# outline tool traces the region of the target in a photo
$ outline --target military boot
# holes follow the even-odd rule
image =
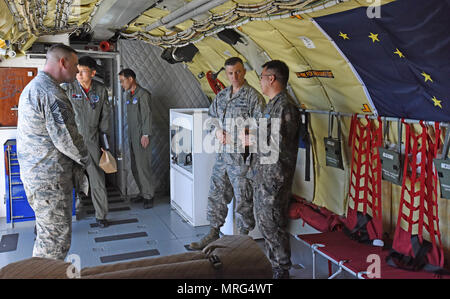
[[[132,198],[129,200],[133,203],[135,203],[143,201],[145,199],[140,195],[137,196]]]
[[[280,268],[282,267],[274,267],[276,268],[272,268],[273,274],[273,279],[290,279],[289,270],[285,269]]]
[[[153,198],[149,199],[145,199],[144,197],[143,204],[144,209],[149,209],[153,207],[153,200],[154,202]]]
[[[80,220],[84,218],[84,206],[82,202],[83,200],[81,195],[77,194],[76,196],[76,200],[75,209],[76,220]]]
[[[198,242],[192,242],[189,247],[194,250],[201,250],[209,244],[214,241],[218,239],[219,239],[219,229],[217,228],[211,227],[210,232],[205,236]]]

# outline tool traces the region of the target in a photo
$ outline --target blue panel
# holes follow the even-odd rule
[[[7,158],[7,148],[10,147],[10,152],[11,160],[8,161],[11,168],[11,174],[8,169],[5,169],[6,212],[7,223],[11,223],[11,204],[12,206],[14,222],[30,221],[35,219],[35,215],[27,200],[26,194],[20,177],[20,167],[17,160],[16,147],[16,143],[14,139],[7,141],[4,146],[4,153]],[[73,191],[73,211],[72,215],[75,215],[75,191]],[[4,166],[8,168],[8,165]],[[12,200],[10,203],[10,197]],[[11,185],[10,182],[10,177],[11,179]]]
[[[380,17],[368,18],[367,8],[359,8],[314,19],[334,41],[355,68],[366,86],[374,104],[380,115],[423,120],[450,121],[450,36],[449,32],[450,24],[450,8],[449,1],[435,0],[398,0],[379,7]]]

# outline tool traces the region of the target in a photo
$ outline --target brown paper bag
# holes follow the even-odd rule
[[[104,172],[108,174],[117,172],[117,164],[115,159],[109,151],[103,151],[102,155],[100,159],[99,165],[104,171]]]

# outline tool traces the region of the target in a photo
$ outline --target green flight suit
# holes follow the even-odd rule
[[[110,127],[111,107],[108,98],[108,94],[104,85],[92,79],[92,84],[89,91],[85,93],[78,81],[68,84],[62,86],[65,90],[72,104],[75,114],[75,120],[79,131],[83,138],[91,158],[94,163],[90,163],[86,170],[88,174],[92,201],[95,209],[95,217],[101,220],[106,218],[108,211],[108,204],[107,193],[105,183],[105,173],[99,166],[100,157],[102,153],[101,149],[100,138],[103,133],[109,135]]]
[[[139,195],[146,199],[151,199],[154,195],[154,185],[152,180],[151,163],[151,149],[150,144],[145,148],[142,147],[141,142],[141,137],[145,135],[149,137],[151,143],[152,116],[151,105],[151,96],[150,92],[138,85],[134,92],[126,91],[124,97],[127,109],[128,139],[129,139],[131,162],[131,169],[135,180],[139,189],[140,193]]]

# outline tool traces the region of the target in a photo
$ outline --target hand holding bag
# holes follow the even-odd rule
[[[103,151],[102,155],[100,159],[99,165],[104,171],[104,172],[108,174],[117,172],[117,164],[115,159],[112,155],[108,150],[101,150]]]

